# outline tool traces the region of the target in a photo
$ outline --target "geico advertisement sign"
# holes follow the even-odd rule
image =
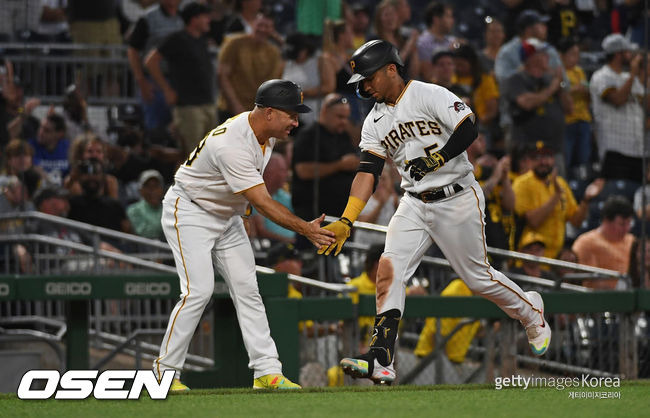
[[[69,295],[90,295],[92,290],[92,285],[88,282],[47,282],[45,286],[45,293],[48,295],[60,295],[64,296]]]
[[[126,282],[124,290],[126,295],[133,296],[146,296],[169,295],[171,292],[171,287],[169,283],[133,282]]]
[[[31,370],[23,375],[17,393],[19,399],[49,399],[54,395],[54,399],[86,399],[92,394],[95,399],[138,399],[144,386],[151,399],[166,399],[169,390],[174,377],[175,371],[171,370],[164,371],[160,384],[157,380],[152,370],[107,370],[99,374],[99,370],[69,370],[61,376],[58,370]],[[44,389],[32,389],[33,380],[46,381]],[[128,380],[132,380],[131,390],[125,390],[124,386]]]

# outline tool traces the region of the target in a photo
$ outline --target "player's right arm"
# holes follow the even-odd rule
[[[373,192],[375,179],[373,173],[363,172],[357,172],[351,186],[350,197],[354,197],[364,202],[364,207],[369,199]]]
[[[362,155],[362,160],[359,169],[353,181],[347,205],[339,220],[328,225],[324,228],[334,232],[335,236],[335,242],[330,245],[321,246],[317,253],[328,255],[334,250],[334,256],[339,254],[344,243],[350,235],[351,229],[353,224],[359,216],[373,192],[378,182],[378,178],[383,168],[383,160],[365,151]],[[368,160],[378,160],[373,162],[368,162]],[[365,167],[372,164],[372,167]],[[364,166],[364,162],[369,163]]]
[[[343,213],[338,221],[329,224],[325,228],[335,233],[336,242],[328,246],[322,246],[317,253],[328,255],[334,251],[334,256],[338,255],[350,234],[352,226],[359,216],[377,186],[379,178],[382,172],[386,156],[386,150],[377,139],[381,137],[368,122],[364,124],[362,129],[360,147],[362,151],[360,160],[355,177],[352,184],[348,201]],[[367,115],[366,120],[374,118],[375,114],[373,110]]]
[[[243,192],[244,197],[264,216],[279,225],[303,235],[311,241],[316,247],[327,246],[335,243],[334,233],[319,227],[325,216],[324,214],[309,223],[291,213],[287,208],[278,202],[272,199],[264,183],[258,185],[248,189]]]

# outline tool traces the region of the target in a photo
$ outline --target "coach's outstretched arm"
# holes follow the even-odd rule
[[[334,256],[339,254],[345,242],[350,235],[352,225],[356,220],[372,194],[376,183],[375,175],[373,173],[358,171],[351,186],[350,196],[346,207],[340,219],[324,227],[324,229],[335,232],[335,242],[329,245],[321,246],[317,253],[328,255],[335,249]]]
[[[305,221],[291,213],[286,207],[272,199],[264,183],[262,183],[243,192],[243,194],[250,203],[264,216],[279,225],[292,230],[308,238],[315,247],[329,246],[336,242],[334,232],[319,227],[324,218],[325,214],[310,222]]]

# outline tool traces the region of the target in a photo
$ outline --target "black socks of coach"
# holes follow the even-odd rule
[[[370,343],[370,350],[381,365],[385,367],[391,364],[394,356],[394,349],[401,312],[397,309],[392,309],[376,316],[372,337]]]

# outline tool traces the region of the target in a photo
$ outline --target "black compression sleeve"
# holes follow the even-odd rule
[[[457,128],[452,134],[446,144],[439,152],[447,162],[451,159],[457,156],[467,149],[472,143],[478,134],[477,128],[473,121],[473,117],[467,117]]]
[[[385,160],[380,157],[376,155],[366,151],[362,151],[360,158],[360,163],[357,170],[359,172],[367,172],[372,174],[377,177],[381,175],[385,161]]]
[[[371,153],[366,151],[362,151],[361,154],[360,163],[357,172],[365,172],[373,174],[374,177],[373,194],[376,189],[378,182],[379,177],[381,174],[384,166],[385,160]]]

